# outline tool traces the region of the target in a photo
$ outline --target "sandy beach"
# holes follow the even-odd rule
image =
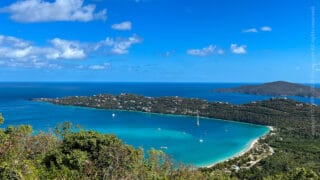
[[[269,128],[269,132],[262,136],[251,141],[250,145],[248,147],[237,154],[236,155],[221,161],[205,166],[204,167],[208,168],[212,167],[217,164],[223,162],[228,161],[235,158],[242,156],[248,152],[253,148],[254,148],[257,143],[258,143],[259,139],[260,139],[266,136],[275,130],[274,129],[272,126],[266,126]]]

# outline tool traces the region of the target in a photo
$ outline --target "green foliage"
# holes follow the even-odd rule
[[[308,179],[319,179],[320,177],[313,171],[309,169],[303,168],[295,168],[294,170],[290,172],[289,177],[291,179],[307,180]]]
[[[4,119],[1,113],[0,114],[0,124],[3,124],[4,120]]]
[[[28,142],[30,141],[30,136],[32,131],[32,127],[23,125],[18,127],[14,127],[10,126],[5,130],[0,130],[0,179],[14,179],[29,178],[34,177],[35,171],[37,171],[37,165],[35,160],[28,157],[31,155],[29,150],[32,148]]]
[[[204,175],[199,171],[190,169],[182,166],[180,169],[176,170],[172,163],[162,151],[152,149],[149,153],[149,158],[145,158],[142,149],[137,149],[131,146],[125,144],[114,135],[101,134],[93,131],[86,131],[79,129],[72,131],[73,127],[70,122],[59,125],[56,129],[57,134],[43,133],[32,135],[32,128],[29,126],[10,127],[0,130],[0,179],[196,179],[206,179],[210,175]]]

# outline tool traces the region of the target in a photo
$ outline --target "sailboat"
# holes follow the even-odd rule
[[[197,126],[200,126],[200,121],[199,118],[200,120],[199,115],[199,111],[197,111]]]

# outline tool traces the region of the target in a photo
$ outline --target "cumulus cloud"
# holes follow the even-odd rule
[[[230,48],[232,53],[237,54],[245,54],[248,52],[246,50],[247,46],[246,45],[242,45],[238,46],[237,44],[231,44]]]
[[[106,40],[94,43],[86,43],[55,38],[49,41],[48,45],[44,46],[36,46],[31,42],[21,39],[15,37],[9,36],[0,35],[0,65],[15,66],[22,66],[27,67],[31,66],[36,67],[49,67],[56,68],[60,67],[56,64],[50,63],[54,60],[65,60],[82,59],[86,58],[88,54],[103,48],[103,51],[109,54],[126,54],[129,52],[129,48],[134,44],[142,42],[142,39],[136,35],[126,38],[107,38]],[[106,68],[107,64],[102,65]],[[91,67],[94,68],[100,68],[98,67]]]
[[[85,53],[76,42],[59,39],[57,38],[50,41],[50,46],[39,47],[28,41],[21,39],[15,37],[9,36],[0,35],[0,57],[1,65],[5,65],[11,67],[32,67],[39,68],[46,67],[58,69],[56,68],[61,68],[61,66],[55,63],[51,63],[46,60],[53,59],[80,59],[85,57]]]
[[[209,47],[205,47],[201,49],[191,49],[187,50],[187,54],[197,56],[206,56],[214,54],[216,47],[217,46],[211,45],[207,46]]]
[[[84,49],[82,48],[80,43],[75,41],[69,41],[57,38],[54,39],[50,41],[53,46],[54,47],[50,50],[49,51],[46,56],[49,59],[82,59],[86,57],[86,54]]]
[[[251,28],[249,29],[245,29],[241,32],[246,33],[256,33],[259,31],[255,28]]]
[[[112,27],[112,29],[122,31],[131,30],[132,26],[132,23],[130,21],[126,21],[118,24],[114,24],[110,27]]]
[[[10,36],[6,36],[0,35],[0,58],[18,59],[19,58],[31,57],[34,55],[35,51],[34,52],[35,49],[31,44],[30,42],[14,37]]]
[[[85,50],[80,47],[80,43],[73,41],[69,41],[57,38],[50,41],[52,46],[40,47],[34,45],[30,42],[14,37],[10,36],[6,36],[0,35],[0,58],[23,59],[23,60],[36,59],[42,57],[49,59],[83,59],[86,55],[84,51]]]
[[[140,43],[143,41],[139,36],[135,35],[132,36],[127,38],[115,38],[117,39],[111,38],[109,37],[97,44],[96,49],[98,49],[102,47],[110,48],[109,52],[112,54],[118,54],[116,55],[126,54],[130,51],[128,50],[132,45]]]
[[[84,5],[84,0],[57,0],[53,1],[37,0],[22,0],[0,9],[0,12],[5,13],[9,13],[12,20],[19,22],[29,23],[34,22],[40,22],[63,21],[79,21],[86,22],[98,19],[105,20],[106,18],[106,9],[99,12],[95,12],[96,8],[94,4]]]
[[[263,26],[262,28],[261,26],[261,31],[268,32],[272,31],[272,28],[268,26]]]

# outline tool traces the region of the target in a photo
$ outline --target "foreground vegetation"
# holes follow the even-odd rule
[[[44,133],[40,133],[36,135],[31,135],[32,129],[30,126],[24,125],[17,127],[9,127],[0,131],[0,179],[206,179],[205,175],[199,171],[184,167],[178,169],[174,169],[172,163],[161,151],[151,150],[149,152],[148,158],[145,158],[142,149],[136,149],[131,146],[125,144],[113,135],[106,135],[91,131],[76,130],[70,131],[71,127],[70,123],[65,123],[56,128],[54,134]]]
[[[210,168],[203,168],[197,169],[183,166],[174,169],[173,163],[160,151],[150,150],[148,158],[144,157],[143,149],[136,149],[123,143],[113,135],[104,135],[96,132],[79,130],[70,131],[70,124],[65,124],[57,127],[54,133],[42,133],[35,135],[31,134],[32,130],[31,126],[10,127],[0,130],[0,179],[319,179],[320,169],[320,108],[314,105],[302,103],[287,99],[273,99],[241,105],[234,105],[217,102],[213,103],[197,99],[185,99],[176,97],[150,98],[133,95],[121,95],[121,98],[108,95],[101,95],[92,97],[73,97],[58,99],[41,99],[41,100],[58,104],[87,106],[91,107],[117,109],[112,107],[130,108],[134,110],[141,109],[145,111],[176,114],[197,115],[265,125],[276,127],[273,132],[258,142],[263,147],[271,147],[274,153],[253,164],[243,165],[252,160],[250,153],[216,165]],[[241,168],[233,169],[234,165]],[[111,99],[110,103],[107,98]]]

